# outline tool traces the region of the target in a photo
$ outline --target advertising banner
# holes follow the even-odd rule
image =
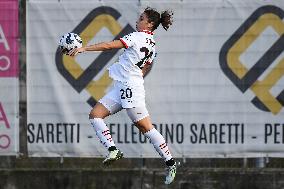
[[[19,119],[18,115],[19,107],[19,94],[18,71],[18,1],[4,1],[6,0],[0,2],[0,155],[16,155],[19,150],[19,128]]]
[[[81,3],[64,1],[44,3],[33,1],[27,3],[27,48],[28,132],[28,147],[30,156],[86,156],[99,157],[105,155],[106,151],[97,138],[88,118],[89,112],[99,99],[105,95],[112,85],[112,81],[108,76],[107,68],[114,63],[123,50],[114,50],[102,52],[87,52],[72,58],[61,53],[58,48],[58,42],[63,33],[72,32],[80,34],[84,45],[113,40],[135,31],[136,20],[146,7],[153,7],[160,11],[171,9],[174,13],[174,22],[167,32],[160,26],[155,32],[157,56],[150,72],[145,78],[146,102],[153,124],[165,138],[172,152],[175,157],[257,157],[261,156],[284,157],[284,151],[282,147],[284,141],[284,92],[283,61],[284,3],[279,1],[236,1],[203,0],[199,1],[158,2],[110,1],[102,3],[87,1]],[[105,119],[115,142],[127,157],[159,157],[149,141],[131,122],[124,110]]]

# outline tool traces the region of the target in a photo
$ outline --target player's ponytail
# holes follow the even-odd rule
[[[160,14],[159,12],[152,8],[148,7],[144,10],[144,12],[147,16],[148,17],[148,21],[153,23],[153,26],[152,31],[156,30],[160,24],[162,25],[165,30],[169,30],[168,29],[173,22],[173,12],[168,10],[162,12],[160,16]]]
[[[160,22],[165,30],[167,31],[170,26],[171,24],[172,26],[173,19],[172,21],[173,12],[166,10],[168,11],[163,11],[161,15]]]

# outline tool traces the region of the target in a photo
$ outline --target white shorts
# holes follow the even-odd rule
[[[114,83],[111,89],[102,99],[107,98],[112,100],[120,104],[121,104],[122,108],[129,108],[140,107],[145,106],[145,93],[144,86],[133,87],[127,86],[118,81],[114,81]]]
[[[120,82],[118,81],[114,81],[114,83],[110,91],[101,99],[98,101],[102,104],[108,109],[111,114],[114,114],[119,111],[123,109],[126,109],[127,113],[130,118],[134,123],[148,116],[149,116],[146,106],[145,101],[145,93],[144,86],[136,87],[131,87],[124,85]]]

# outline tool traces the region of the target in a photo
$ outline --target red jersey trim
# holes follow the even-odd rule
[[[154,32],[146,30],[143,30],[141,31],[151,35],[154,35]]]
[[[122,42],[126,49],[128,48],[128,46],[125,41],[121,38],[119,40]]]

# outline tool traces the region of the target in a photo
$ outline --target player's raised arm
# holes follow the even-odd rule
[[[125,47],[123,43],[119,40],[115,40],[113,41],[107,42],[103,42],[92,45],[87,46],[79,48],[76,48],[70,51],[69,55],[71,56],[75,56],[79,53],[81,53],[87,51],[103,51],[112,49],[116,49],[123,48]]]

